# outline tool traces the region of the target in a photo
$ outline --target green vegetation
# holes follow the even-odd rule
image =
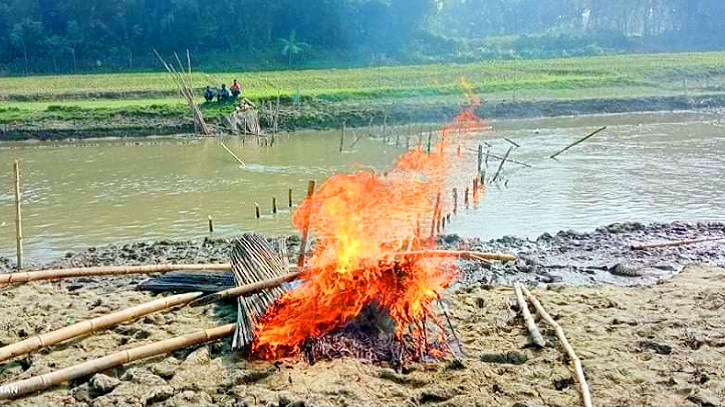
[[[663,52],[724,49],[725,43],[725,3],[721,0],[304,0],[40,0],[34,1],[0,0],[0,74],[119,72],[159,67],[152,48],[165,56],[189,49],[197,59],[197,66],[206,70],[226,70],[244,68],[328,67],[413,64],[427,62],[472,62],[493,59],[533,58],[596,55],[629,52]]]
[[[245,95],[254,101],[274,99],[279,94],[284,110],[281,124],[289,126],[333,125],[351,115],[361,123],[385,110],[397,110],[401,120],[412,117],[404,114],[403,109],[431,109],[432,105],[441,107],[432,118],[444,118],[443,113],[456,108],[463,92],[459,83],[462,76],[488,103],[590,99],[616,99],[641,97],[725,94],[725,52],[700,53],[625,55],[561,59],[495,61],[466,64],[437,64],[410,66],[344,69],[250,72],[215,74],[199,72],[193,74],[203,112],[209,119],[226,114],[234,108],[230,105],[202,104],[202,86],[231,82],[235,77],[242,83]],[[167,74],[155,73],[75,75],[0,78],[0,98],[5,100],[0,108],[0,123],[17,128],[44,128],[67,127],[70,120],[74,126],[98,128],[99,122],[109,125],[139,123],[152,127],[188,124],[188,110]]]

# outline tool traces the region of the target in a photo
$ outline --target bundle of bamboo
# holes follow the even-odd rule
[[[265,238],[256,234],[245,234],[240,238],[236,240],[232,249],[231,260],[233,275],[238,286],[244,286],[266,280],[273,280],[287,273],[287,268],[282,260],[272,249]],[[283,289],[279,285],[258,292],[247,297],[238,297],[237,329],[234,335],[232,345],[233,349],[242,348],[253,341],[254,327],[257,320],[277,297],[283,293]]]
[[[173,80],[177,85],[179,91],[186,101],[191,110],[196,132],[205,135],[213,135],[213,128],[205,123],[203,116],[194,99],[194,95],[191,68],[191,61],[189,49],[187,51],[187,72],[185,72],[182,62],[176,53],[173,53],[178,64],[178,69],[172,64],[166,62],[154,48],[154,52],[166,69]]]

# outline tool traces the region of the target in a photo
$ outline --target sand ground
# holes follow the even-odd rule
[[[311,366],[301,360],[289,359],[275,363],[250,361],[229,352],[229,341],[221,341],[130,364],[104,373],[112,378],[113,391],[99,396],[87,380],[68,383],[3,404],[20,406],[43,405],[241,405],[260,405],[302,401],[310,405],[581,405],[576,388],[567,384],[571,375],[552,330],[542,329],[552,346],[539,351],[526,345],[531,342],[517,313],[512,289],[503,286],[494,288],[472,287],[449,294],[451,315],[465,352],[462,369],[444,361],[409,365],[402,374],[361,360],[345,359],[319,362]],[[673,278],[648,287],[619,287],[604,285],[591,287],[551,286],[532,290],[563,328],[583,363],[595,405],[725,405],[725,269],[702,265],[691,265]],[[66,282],[37,282],[0,290],[0,344],[5,345],[33,335],[153,299],[152,295],[134,290],[132,285],[108,279],[109,284],[85,286]],[[44,373],[124,349],[234,321],[232,306],[209,306],[205,308],[187,308],[159,313],[23,357],[0,363],[0,385]],[[528,358],[522,365],[481,362],[481,354],[520,352]]]

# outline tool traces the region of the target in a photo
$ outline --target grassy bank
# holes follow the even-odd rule
[[[283,106],[282,125],[287,128],[337,125],[342,121],[367,123],[371,117],[389,114],[394,120],[437,119],[458,107],[462,90],[458,82],[462,76],[489,105],[483,115],[507,117],[521,115],[527,104],[579,101],[584,105],[582,112],[597,113],[585,105],[592,100],[618,100],[616,111],[626,111],[626,99],[714,97],[725,95],[725,52],[647,55],[630,55],[561,59],[494,61],[471,64],[455,64],[324,70],[218,73],[197,72],[193,75],[200,99],[203,86],[231,82],[235,77],[243,83],[246,97],[257,101],[281,96]],[[176,131],[189,126],[187,109],[175,91],[174,84],[164,72],[96,75],[76,75],[0,78],[0,122],[3,139],[40,130],[91,130],[102,132],[106,128],[144,128]],[[225,114],[231,106],[203,105],[204,114],[211,118]],[[662,105],[666,109],[671,103]]]

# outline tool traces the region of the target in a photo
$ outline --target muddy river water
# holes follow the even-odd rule
[[[214,139],[176,138],[9,143],[0,143],[0,161],[7,170],[4,185],[0,190],[0,256],[15,257],[15,214],[11,172],[12,160],[20,159],[24,193],[23,220],[26,258],[33,262],[45,262],[70,250],[121,242],[201,238],[209,235],[206,217],[212,215],[215,227],[214,237],[228,237],[250,230],[272,235],[293,233],[287,201],[288,188],[292,188],[295,204],[304,196],[309,178],[321,181],[335,172],[363,169],[385,170],[404,149],[402,140],[397,148],[393,143],[361,136],[352,149],[339,153],[339,131],[314,132],[308,131],[279,136],[273,148],[258,147],[253,139],[228,138],[223,142],[248,164],[243,169]],[[500,174],[501,181],[489,186],[479,205],[463,210],[454,218],[445,232],[486,239],[508,235],[531,237],[564,229],[587,230],[619,221],[664,222],[679,220],[725,221],[725,114],[721,112],[679,112],[549,118],[545,119],[495,121],[493,131],[467,138],[462,149],[464,162],[470,162],[471,175],[476,169],[476,147],[485,140],[491,151],[502,156],[511,145],[504,136],[521,146],[512,150],[510,157],[533,167],[507,163]],[[546,157],[604,124],[608,129],[552,160]],[[498,169],[498,161],[490,159],[485,167],[489,176]],[[348,131],[346,147],[366,130]],[[278,214],[271,214],[272,197],[278,198]],[[254,203],[260,203],[261,219],[255,219]],[[409,127],[395,129],[400,135],[412,131]]]

